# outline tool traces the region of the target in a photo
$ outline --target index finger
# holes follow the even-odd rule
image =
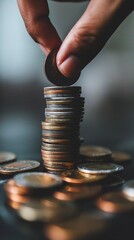
[[[60,37],[59,36],[56,30],[52,24],[49,18],[49,10],[47,0],[17,0],[19,8],[27,30],[32,38],[38,43],[42,46],[43,50],[46,54],[49,54],[53,49],[58,48],[60,47],[61,43]]]

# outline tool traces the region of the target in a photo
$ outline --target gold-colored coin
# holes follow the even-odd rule
[[[134,202],[132,202],[128,200],[123,197],[122,192],[109,192],[111,193],[107,193],[103,195],[98,199],[96,203],[97,207],[103,211],[110,213],[114,213],[125,212],[131,211],[133,210],[134,212]]]
[[[54,197],[57,199],[65,201],[75,201],[84,199],[88,199],[90,198],[90,199],[98,195],[101,191],[102,187],[98,185],[99,186],[95,185],[97,186],[89,186],[91,187],[85,186],[66,186],[61,190],[54,193]]]
[[[123,163],[121,164],[125,163],[130,162],[132,159],[131,155],[127,153],[118,151],[116,151],[112,153],[112,160],[117,163]]]
[[[58,176],[56,176],[52,174],[37,172],[32,172],[30,173],[25,173],[19,174],[14,177],[15,182],[18,186],[30,189],[47,189],[58,186],[62,184],[62,179]]]
[[[77,169],[71,169],[73,170],[66,171],[61,174],[61,179],[62,177],[63,181],[70,183],[80,184],[87,183],[92,183],[103,179],[107,176],[105,175],[94,175],[88,174],[88,177],[81,174],[79,172]]]

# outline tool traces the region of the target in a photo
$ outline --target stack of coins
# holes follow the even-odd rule
[[[59,174],[65,170],[73,169],[76,165],[79,160],[80,135],[80,123],[83,119],[84,109],[84,99],[81,95],[81,87],[45,87],[44,90],[44,96],[46,101],[45,116],[45,120],[42,124],[42,157],[44,164],[45,169],[50,172]]]

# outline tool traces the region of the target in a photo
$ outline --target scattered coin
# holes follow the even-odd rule
[[[110,213],[115,213],[128,212],[133,210],[134,212],[134,202],[129,201],[125,198],[123,197],[121,192],[109,192],[111,193],[106,193],[99,198],[96,203],[97,207],[103,211]]]
[[[105,175],[95,175],[91,174],[87,176],[89,177],[86,176],[86,177],[80,174],[80,173],[77,169],[74,169],[66,171],[61,174],[61,178],[64,179],[62,180],[68,183],[80,184],[87,183],[93,183],[100,180],[104,179],[107,176]]]
[[[32,201],[28,202],[25,204],[21,205],[18,211],[19,216],[23,219],[30,222],[57,222],[71,218],[76,215],[78,209],[77,209],[76,205],[70,202],[66,201],[61,201],[54,199],[43,199],[45,200],[37,201]]]
[[[0,152],[0,164],[1,164],[14,161],[16,160],[16,155],[14,153],[8,152]]]
[[[126,181],[124,185],[123,186],[122,190],[124,197],[131,201],[134,201],[134,179]]]
[[[95,185],[97,186],[89,186],[91,187],[85,186],[65,186],[64,189],[61,190],[54,193],[54,197],[57,199],[64,201],[76,201],[84,199],[90,199],[97,196],[101,191],[101,186],[97,185],[99,186]]]
[[[112,153],[112,160],[116,163],[122,163],[120,164],[126,163],[131,161],[132,159],[131,155],[128,154],[128,153],[117,151],[116,151]]]
[[[119,187],[123,184],[124,184],[125,180],[122,178],[118,176],[112,175],[108,175],[108,177],[106,179],[102,180],[101,184],[103,188],[107,189]]]
[[[97,146],[93,146],[87,145],[89,146],[83,146],[80,148],[80,152],[81,156],[85,157],[87,161],[88,160],[93,160],[96,161],[94,160],[98,161],[96,160],[102,161],[111,159],[111,154],[112,154],[111,150],[104,147]]]
[[[16,173],[23,172],[31,170],[38,168],[39,168],[40,164],[38,161],[30,160],[23,160],[19,161],[11,163],[4,165],[3,164],[0,168],[0,174],[12,174]]]
[[[120,165],[109,163],[100,163],[102,164],[96,163],[85,163],[83,164],[79,164],[78,166],[78,170],[81,172],[92,174],[109,174],[120,171],[124,170],[124,167]]]
[[[62,74],[58,69],[56,62],[56,57],[58,50],[59,49],[54,49],[48,56],[45,63],[45,72],[48,80],[52,83],[59,86],[68,86],[74,84],[78,79],[80,74],[76,76],[71,78],[71,77],[69,78],[68,76],[68,78],[63,75]]]
[[[19,174],[14,177],[14,179],[17,185],[26,188],[43,189],[47,189],[49,188],[58,186],[62,184],[62,181],[60,177],[58,176],[53,175],[48,173],[34,172],[30,172],[32,173],[25,173]]]

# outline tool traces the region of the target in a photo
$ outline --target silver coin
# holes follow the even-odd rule
[[[3,174],[11,174],[15,173],[22,172],[30,170],[32,170],[39,167],[40,165],[41,164],[37,161],[31,160],[23,160],[19,161],[7,164],[0,167],[0,173]]]
[[[128,200],[133,201],[134,201],[134,179],[130,180],[129,180],[126,182],[125,183],[123,186],[122,191],[124,195]]]
[[[62,184],[62,180],[61,177],[57,176],[47,173],[36,172],[33,172],[29,173],[22,173],[15,176],[14,179],[16,184],[23,187],[34,188],[42,188],[44,189],[58,186]]]
[[[12,161],[16,160],[16,155],[14,153],[10,152],[0,152],[0,164],[1,164]]]
[[[83,164],[79,164],[78,166],[78,170],[85,173],[94,174],[109,174],[120,171],[124,170],[124,167],[120,165],[109,163],[100,163],[102,164],[96,163],[85,163]]]
[[[68,94],[62,94],[64,93],[60,94],[44,94],[44,98],[48,99],[49,97],[51,99],[56,98],[57,99],[59,97],[72,97],[77,96],[75,97],[80,97],[80,94],[72,94],[74,93],[70,94],[72,93]]]

